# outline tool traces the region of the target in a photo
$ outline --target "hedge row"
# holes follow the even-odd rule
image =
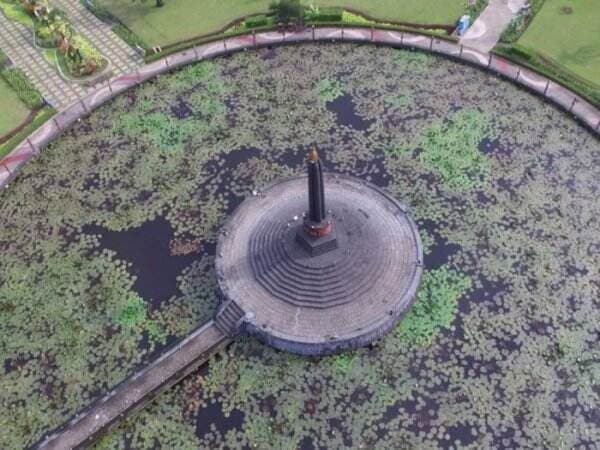
[[[307,19],[312,22],[341,22],[343,17],[344,9],[337,7],[330,7],[326,8],[321,8],[313,12],[309,13]]]
[[[511,21],[509,25],[500,36],[500,42],[506,44],[511,44],[517,41],[525,31],[533,19],[535,15],[539,12],[543,5],[545,0],[530,0],[530,5],[526,13],[521,13]]]
[[[243,29],[210,36],[200,36],[194,39],[164,47],[161,52],[148,54],[145,58],[145,63],[150,63],[158,60],[170,55],[196,46],[229,38],[248,34],[248,30],[245,26]],[[378,25],[374,28],[415,33],[453,42],[457,42],[457,38],[447,35],[445,30],[414,29],[404,26],[387,24],[389,25]],[[339,22],[307,22],[305,25],[309,27],[313,25],[318,26],[327,26],[338,27],[346,25],[356,28],[372,28],[373,24],[365,23],[363,24]],[[273,24],[254,28],[253,31],[257,32],[270,31],[275,31],[280,28]]]
[[[10,61],[11,62],[7,55],[0,49],[0,69],[4,68],[6,66],[10,65]]]
[[[0,145],[0,158],[2,158],[11,152],[17,145],[54,115],[56,111],[52,107],[46,106],[39,111],[33,121],[25,127],[3,144]]]
[[[600,107],[600,87],[585,80],[580,77],[541,53],[519,44],[512,45],[499,45],[494,48],[493,52],[501,56],[503,56],[519,64],[527,67],[559,83],[578,94],[597,107]]]
[[[99,6],[92,0],[80,0],[81,4],[99,19],[106,23],[110,24],[112,31],[120,37],[132,47],[139,47],[145,51],[150,50],[150,46],[137,35],[133,32],[114,15],[110,11],[109,9]]]
[[[269,24],[271,20],[267,15],[263,14],[261,14],[257,15],[251,16],[245,19],[244,22],[245,27],[251,29],[265,26]]]
[[[1,69],[0,74],[5,80],[15,91],[20,99],[31,109],[40,108],[44,103],[43,98],[39,92],[20,69],[16,68]]]

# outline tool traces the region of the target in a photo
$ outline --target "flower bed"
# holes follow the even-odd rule
[[[59,71],[64,77],[78,79],[92,76],[104,70],[108,65],[108,60],[100,54],[96,48],[72,27],[63,11],[49,6],[46,0],[0,0],[0,7],[11,20],[15,20],[31,29],[33,33],[34,44],[39,48],[44,49],[43,54],[52,64],[56,64]]]

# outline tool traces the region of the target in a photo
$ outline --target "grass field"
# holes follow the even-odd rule
[[[142,4],[119,0],[95,0],[98,5],[107,8],[135,33],[152,46],[159,45],[163,46],[218,30],[234,19],[245,15],[267,11],[271,0],[166,0],[163,8],[155,8],[153,0],[149,0]],[[325,6],[343,6],[363,11],[367,14],[379,19],[418,23],[454,24],[466,8],[466,0],[351,0],[323,0],[316,3]]]
[[[0,115],[0,136],[4,135],[16,127],[26,118],[29,113],[29,110],[12,89],[1,77],[0,79],[0,111],[3,111]]]
[[[543,7],[518,41],[519,44],[537,51],[543,56],[546,56],[565,67],[576,75],[600,86],[600,2],[596,0],[546,0]]]

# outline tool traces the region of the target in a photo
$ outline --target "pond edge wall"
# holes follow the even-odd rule
[[[94,91],[63,109],[34,132],[6,157],[0,161],[0,188],[7,188],[25,164],[36,156],[50,143],[76,122],[121,93],[154,77],[189,64],[222,55],[265,46],[315,42],[342,42],[365,43],[402,48],[412,48],[446,56],[495,73],[543,97],[572,115],[596,135],[600,135],[600,111],[588,102],[568,89],[533,71],[490,53],[483,53],[465,46],[429,36],[391,30],[339,27],[312,28],[294,32],[271,32],[255,33],[219,40],[179,52],[138,68],[135,72],[111,79]],[[105,395],[75,415],[59,428],[46,434],[34,447],[39,448],[78,448],[89,445],[95,439],[115,426],[128,415],[140,409],[162,392],[206,361],[212,353],[226,346],[231,341],[218,331],[213,331],[214,324],[212,320],[202,325],[172,348],[112,389]],[[119,398],[129,398],[129,394],[133,395],[127,402],[121,401],[116,413],[106,416],[99,416],[95,414],[102,405],[117,404]],[[203,345],[190,346],[190,340],[207,340]],[[161,366],[178,367],[169,373],[159,370]],[[139,382],[142,378],[148,381],[144,389],[140,390]],[[205,333],[219,333],[211,338],[200,336]],[[183,366],[174,363],[181,358],[186,362]],[[152,376],[160,372],[158,379]]]
[[[97,89],[63,109],[34,132],[7,156],[0,161],[0,188],[6,187],[24,165],[72,124],[124,91],[138,85],[151,78],[189,64],[222,55],[264,46],[312,42],[343,42],[366,43],[396,47],[418,49],[449,57],[492,72],[519,85],[557,105],[584,125],[596,136],[600,136],[600,110],[578,95],[561,85],[533,71],[491,53],[483,53],[463,45],[432,37],[412,33],[372,28],[325,27],[321,28],[312,27],[296,32],[271,32],[255,33],[223,39],[188,49],[140,67],[133,73],[123,75],[108,81]]]

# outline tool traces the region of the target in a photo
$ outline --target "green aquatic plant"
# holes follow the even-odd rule
[[[473,110],[463,110],[456,113],[445,120],[439,121],[424,132],[419,142],[421,150],[420,159],[424,167],[437,173],[450,189],[461,191],[479,188],[487,180],[489,169],[486,155],[479,150],[479,146],[483,139],[489,136],[492,130],[489,120],[480,112]]]
[[[431,247],[435,245],[435,239],[433,235],[426,229],[422,227],[419,231],[423,249],[423,253],[426,254],[430,253],[431,249]]]
[[[136,295],[129,298],[118,313],[117,319],[117,323],[122,326],[129,328],[133,328],[141,326],[147,320],[145,301]]]
[[[331,357],[333,364],[336,370],[341,373],[348,373],[351,369],[354,361],[356,357],[356,352],[347,352]]]
[[[117,323],[123,327],[133,329],[137,329],[143,332],[147,332],[151,341],[157,343],[164,344],[168,336],[162,326],[155,320],[151,320],[148,316],[146,302],[140,297],[136,295],[129,298],[119,311],[117,317]]]
[[[402,51],[400,52],[395,52],[392,57],[393,63],[404,71],[409,72],[422,71],[428,69],[433,61],[425,53],[417,51]]]
[[[343,87],[342,83],[338,80],[325,78],[318,83],[318,95],[322,102],[330,102],[336,99],[344,94]]]
[[[409,92],[400,92],[385,98],[385,102],[392,107],[398,109],[410,107],[414,105],[414,99],[413,95]]]
[[[435,336],[440,330],[449,328],[454,320],[458,309],[458,300],[466,294],[472,287],[472,281],[468,276],[460,273],[446,266],[443,266],[430,272],[426,272],[423,276],[417,299],[401,322],[395,332],[395,337],[400,340],[400,344],[425,346],[430,344]]]

